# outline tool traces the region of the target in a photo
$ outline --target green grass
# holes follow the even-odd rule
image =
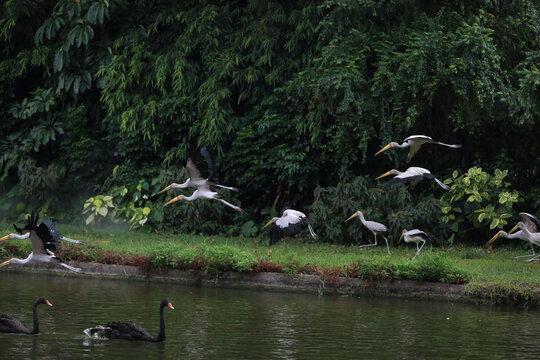
[[[217,273],[228,270],[245,271],[256,269],[263,271],[274,269],[268,264],[275,265],[281,271],[289,273],[309,272],[329,276],[347,276],[423,280],[467,283],[470,294],[503,302],[526,302],[533,289],[540,287],[540,266],[539,262],[528,264],[521,260],[510,260],[515,256],[527,254],[531,249],[510,247],[521,244],[502,241],[493,250],[482,247],[467,247],[433,248],[427,244],[415,261],[410,262],[416,251],[414,243],[391,248],[392,255],[388,256],[384,245],[360,249],[354,246],[339,246],[323,243],[312,243],[303,238],[285,240],[272,247],[260,243],[257,238],[144,233],[135,231],[85,228],[71,225],[57,225],[64,236],[84,241],[86,245],[80,246],[67,245],[66,249],[87,252],[93,261],[100,259],[105,262],[114,263],[120,258],[131,256],[147,256],[153,267],[196,268]],[[28,240],[8,240],[4,243],[19,245],[19,254],[26,254],[32,251]],[[6,224],[0,224],[0,236],[12,232],[11,227]],[[258,262],[260,267],[252,265]]]

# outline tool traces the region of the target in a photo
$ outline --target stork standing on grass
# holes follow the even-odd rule
[[[262,230],[271,225],[273,225],[268,232],[261,238],[260,243],[267,237],[269,237],[269,246],[273,245],[280,241],[283,236],[293,236],[299,232],[306,225],[312,237],[316,240],[317,236],[314,231],[309,220],[305,214],[299,211],[289,209],[284,211],[281,217],[274,217],[260,230]]]
[[[428,170],[424,168],[418,167],[409,167],[405,172],[401,172],[395,169],[393,169],[383,174],[376,178],[376,181],[384,177],[391,175],[395,175],[394,178],[383,185],[383,188],[385,188],[396,183],[403,182],[410,182],[414,185],[421,180],[426,179],[430,180],[434,180],[439,186],[445,190],[450,190],[450,187],[439,180]]]
[[[361,245],[358,248],[376,246],[377,244],[377,235],[381,235],[385,239],[387,247],[388,255],[390,255],[390,253],[388,241],[384,235],[389,234],[389,229],[383,224],[377,222],[365,220],[363,213],[361,211],[357,211],[345,221],[346,222],[358,216],[363,225],[367,228],[374,234],[375,241],[373,244]]]
[[[186,167],[190,176],[183,184],[172,183],[156,194],[158,195],[171,189],[194,187],[198,188],[207,185],[234,191],[238,191],[236,187],[231,187],[218,184],[213,181],[216,174],[216,169],[213,161],[206,147],[202,147],[188,158],[186,162]]]
[[[415,255],[412,260],[414,260],[419,254],[426,242],[429,239],[426,233],[418,229],[414,229],[409,231],[405,229],[402,232],[402,233],[398,242],[399,243],[403,238],[406,243],[412,242],[416,243],[417,251]],[[421,241],[422,242],[422,246],[418,249],[418,245]]]
[[[407,163],[410,162],[412,158],[419,150],[422,145],[427,143],[440,145],[452,148],[461,148],[463,145],[452,144],[448,144],[436,141],[434,141],[431,137],[424,135],[412,135],[405,139],[402,144],[395,142],[391,142],[376,153],[375,156],[393,147],[397,147],[402,148],[411,147],[407,156]]]
[[[499,237],[504,237],[510,239],[520,239],[524,241],[529,242],[531,246],[532,254],[520,256],[513,257],[512,259],[517,259],[525,257],[532,257],[536,255],[535,251],[533,246],[534,242],[530,240],[532,237],[522,231],[524,230],[520,230],[514,233],[507,233],[501,230],[494,235],[486,244],[486,247],[490,245]],[[529,233],[540,233],[540,220],[534,215],[524,212],[518,213],[521,217],[525,226]],[[535,244],[539,246],[540,244]]]
[[[82,270],[66,264],[62,258],[55,256],[54,252],[60,248],[60,239],[72,242],[81,243],[80,241],[62,237],[58,231],[50,220],[45,220],[38,224],[38,214],[31,214],[26,225],[21,229],[14,225],[15,229],[22,235],[14,234],[8,234],[0,239],[2,241],[13,238],[20,239],[26,239],[30,238],[32,246],[32,251],[26,259],[22,259],[12,258],[0,264],[0,267],[6,266],[13,263],[18,264],[24,264],[32,262],[55,262],[69,270],[77,272]]]

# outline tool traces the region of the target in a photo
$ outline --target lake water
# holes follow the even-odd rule
[[[42,274],[30,274],[1,271],[0,313],[13,314],[28,327],[32,328],[32,304],[37,297],[46,296],[55,307],[38,306],[41,334],[30,336],[0,333],[0,359],[131,359],[412,359],[540,359],[540,310],[481,305],[375,298],[351,298],[243,290],[230,290],[181,286],[168,283],[66,277]],[[166,298],[173,303],[175,310],[164,308],[167,339],[161,343],[146,343],[88,338],[82,331],[86,328],[115,320],[136,322],[156,337],[159,324],[159,302]]]

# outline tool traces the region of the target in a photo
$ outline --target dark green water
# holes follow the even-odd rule
[[[28,327],[32,325],[31,307],[35,298],[45,295],[55,307],[39,306],[41,333],[32,337],[0,333],[0,359],[165,359],[529,359],[540,358],[540,310],[393,299],[320,297],[312,295],[186,287],[162,283],[78,278],[0,272],[0,312],[14,315]],[[158,335],[158,303],[166,297],[174,304],[175,310],[165,309],[166,341],[162,343],[140,343],[118,340],[92,339],[83,334],[83,329],[113,320],[132,321],[142,326],[153,335]]]

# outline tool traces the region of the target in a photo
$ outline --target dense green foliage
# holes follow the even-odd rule
[[[415,157],[412,165],[426,167],[440,178],[480,165],[489,174],[497,168],[509,170],[507,180],[520,195],[519,209],[538,214],[540,207],[538,178],[540,93],[540,10],[535,0],[420,1],[327,0],[303,1],[238,0],[177,1],[163,0],[2,0],[0,15],[0,131],[0,212],[4,218],[18,218],[34,209],[54,218],[129,222],[130,226],[156,230],[173,229],[180,232],[251,234],[271,214],[290,206],[310,213],[311,203],[317,222],[335,217],[332,223],[316,224],[329,242],[347,243],[370,237],[355,224],[338,231],[329,227],[359,208],[393,228],[420,227],[445,239],[451,230],[435,216],[432,204],[441,196],[428,185],[410,192],[398,187],[384,193],[366,179],[364,195],[355,190],[357,176],[374,177],[392,167],[405,170],[405,150],[394,149],[374,159],[373,154],[386,143],[420,132],[442,141],[463,144],[461,151],[426,145]],[[170,195],[151,196],[169,183],[185,179],[184,161],[195,145],[208,145],[221,169],[221,182],[241,188],[240,194],[223,194],[247,210],[240,215],[212,201],[161,208]],[[485,198],[481,208],[499,207],[497,200]],[[483,226],[482,237],[490,232],[488,223],[478,219]],[[331,205],[331,193],[342,197]],[[463,223],[462,232],[477,226]],[[407,200],[418,206],[407,209]],[[340,192],[349,188],[354,195]]]

